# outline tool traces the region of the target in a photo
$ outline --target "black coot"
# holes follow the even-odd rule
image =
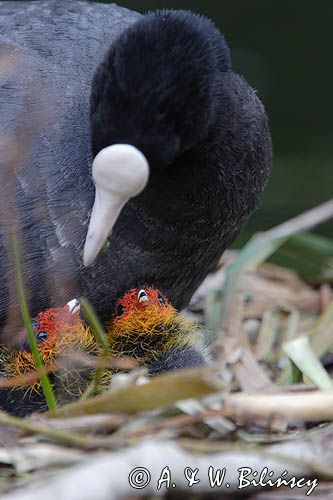
[[[271,164],[272,149],[265,111],[259,99],[243,78],[232,71],[229,50],[223,37],[208,19],[183,11],[159,11],[143,16],[117,6],[86,2],[49,0],[44,2],[0,2],[0,64],[2,71],[0,94],[0,129],[2,144],[7,144],[6,154],[1,154],[1,229],[0,270],[2,278],[0,301],[1,323],[7,323],[18,304],[12,281],[9,235],[14,215],[21,229],[26,282],[32,314],[50,306],[62,305],[74,296],[85,295],[91,300],[102,319],[109,319],[116,299],[127,289],[145,283],[161,289],[178,309],[185,306],[196,288],[216,263],[224,250],[232,241],[259,202]],[[95,156],[96,197],[84,253],[83,249],[94,199],[92,163]],[[94,258],[114,223],[108,247]],[[16,152],[10,156],[8,145]]]

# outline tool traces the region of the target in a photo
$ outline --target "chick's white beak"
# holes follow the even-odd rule
[[[92,174],[95,184],[95,199],[90,218],[88,232],[86,237],[83,255],[83,261],[85,266],[90,265],[94,260],[103,246],[115,223],[123,207],[130,198],[135,196],[143,190],[147,183],[149,175],[149,166],[145,157],[136,147],[126,144],[117,144],[107,147],[100,151],[96,156],[93,162],[92,169]]]
[[[139,303],[146,302],[148,302],[148,296],[145,290],[143,289],[141,289],[138,293],[138,294],[137,298]]]
[[[77,299],[73,299],[67,303],[67,307],[68,307],[70,312],[73,314],[74,314],[80,311],[80,303]]]

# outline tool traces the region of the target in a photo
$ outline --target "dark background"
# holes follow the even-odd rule
[[[184,8],[206,15],[212,19],[224,34],[232,52],[234,69],[243,75],[257,91],[265,106],[269,117],[275,155],[273,171],[261,207],[248,223],[246,231],[247,236],[254,231],[268,228],[332,197],[333,185],[333,0],[303,0],[188,0],[172,1],[166,0],[144,1],[122,0],[119,4],[141,12],[159,8]],[[333,236],[332,222],[317,228],[319,232]]]

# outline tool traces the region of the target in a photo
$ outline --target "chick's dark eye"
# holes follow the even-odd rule
[[[43,342],[48,339],[48,333],[44,331],[40,331],[36,336],[37,342],[39,344]]]
[[[116,314],[117,316],[121,316],[124,313],[125,309],[125,308],[122,304],[118,304],[118,305],[116,309]]]
[[[159,295],[158,293],[158,300],[160,304],[165,304],[165,300],[160,293]]]

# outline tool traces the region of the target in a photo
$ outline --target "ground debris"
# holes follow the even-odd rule
[[[10,500],[79,499],[109,500],[162,497],[170,499],[187,498],[230,498],[240,492],[250,500],[280,500],[309,498],[326,499],[333,497],[333,386],[331,377],[333,344],[333,285],[328,281],[313,285],[302,280],[295,271],[266,261],[290,235],[311,227],[323,213],[323,207],[315,210],[253,239],[240,251],[227,252],[215,272],[208,277],[198,290],[185,314],[197,317],[215,349],[214,361],[207,367],[158,376],[150,381],[141,370],[115,376],[109,391],[100,396],[66,404],[55,411],[22,419],[0,413],[0,469],[2,498]]]

